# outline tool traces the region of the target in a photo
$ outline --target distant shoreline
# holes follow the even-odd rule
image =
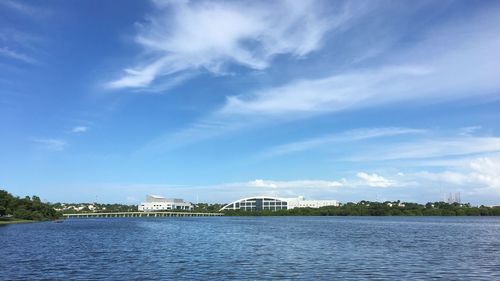
[[[37,222],[39,221],[31,220],[18,219],[6,220],[1,220],[0,218],[0,225],[18,224],[28,223],[32,223]]]

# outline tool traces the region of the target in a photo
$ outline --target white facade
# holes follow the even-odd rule
[[[176,210],[184,210],[188,211],[193,210],[194,207],[192,203],[186,202],[182,199],[166,198],[156,195],[146,195],[146,202],[141,203],[138,207],[138,211],[144,211],[142,212],[153,211]]]
[[[300,208],[319,208],[327,206],[338,206],[339,204],[340,203],[336,200],[304,200],[303,196],[298,198],[290,199],[289,204],[289,208],[287,209]]]
[[[273,211],[280,210],[287,210],[297,208],[318,208],[326,206],[338,206],[339,202],[336,200],[305,200],[303,196],[296,198],[284,198],[265,196],[257,196],[255,197],[243,198],[230,203],[221,208],[220,211],[227,210],[239,210],[252,211],[269,210]]]

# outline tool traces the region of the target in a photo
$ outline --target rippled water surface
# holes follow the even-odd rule
[[[42,223],[0,226],[0,280],[32,279],[170,279],[174,278],[211,280],[232,279],[300,279],[304,280],[361,279],[400,280],[411,279],[474,280],[500,280],[500,218],[407,217],[221,217],[201,218],[180,218],[78,219],[67,220],[63,223]]]

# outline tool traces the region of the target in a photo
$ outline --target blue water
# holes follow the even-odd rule
[[[500,218],[426,217],[219,217],[179,218],[78,219],[68,220],[63,223],[41,223],[0,226],[0,280],[69,279],[100,279],[125,280],[164,279],[233,280],[249,279],[254,280],[275,279],[328,280],[336,279],[353,280],[369,279],[374,280],[434,279],[451,280],[500,280]]]

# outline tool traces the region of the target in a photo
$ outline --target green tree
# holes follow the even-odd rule
[[[10,194],[4,190],[0,190],[0,215],[11,214],[15,217],[14,218],[24,219],[43,220],[60,218],[60,214],[53,209],[50,205],[41,201],[39,197],[35,196],[34,195],[31,199],[28,195],[24,198],[15,197]]]

